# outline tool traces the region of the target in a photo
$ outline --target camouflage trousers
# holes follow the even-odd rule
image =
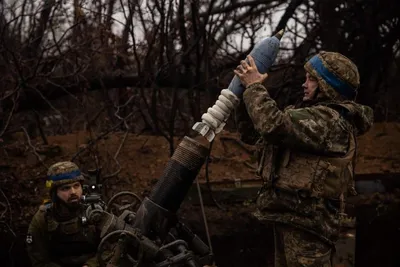
[[[274,267],[332,267],[331,259],[332,249],[330,246],[322,241],[317,237],[311,234],[296,228],[279,224],[274,224],[274,231],[275,253],[275,263]]]

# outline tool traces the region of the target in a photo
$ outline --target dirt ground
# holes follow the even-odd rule
[[[93,146],[88,145],[91,139],[88,133],[78,132],[61,136],[48,136],[48,145],[43,145],[42,139],[27,140],[23,133],[18,133],[13,136],[14,140],[2,143],[0,147],[0,210],[3,220],[0,231],[7,241],[2,243],[1,251],[9,251],[9,255],[18,255],[18,249],[23,249],[23,237],[32,216],[45,196],[45,182],[46,168],[57,161],[70,160],[78,151],[83,150],[75,161],[85,171],[96,166],[95,154],[104,176],[121,168],[117,176],[109,178],[104,181],[108,197],[121,190],[130,190],[142,196],[146,195],[162,173],[170,157],[168,143],[164,137],[129,134],[119,132],[108,135]],[[221,266],[265,266],[274,250],[268,250],[267,256],[262,248],[271,245],[271,233],[269,228],[257,228],[248,214],[252,207],[241,205],[222,211],[215,207],[207,207],[206,212],[209,222],[216,254]],[[400,123],[377,123],[368,134],[358,139],[359,149],[357,156],[356,174],[400,173]],[[215,182],[254,179],[255,162],[254,147],[245,145],[240,142],[236,133],[223,132],[214,142],[209,163],[209,177],[211,182]],[[185,220],[205,238],[200,209],[185,203],[180,212],[181,217]],[[13,266],[27,266],[25,261],[14,259]],[[204,183],[206,175],[204,165],[198,177]],[[234,258],[227,248],[234,249],[238,253]],[[246,263],[240,263],[241,253],[246,256]],[[263,239],[255,238],[265,231]],[[177,138],[175,142],[175,146],[182,140]],[[15,240],[14,235],[20,238]]]
[[[156,136],[128,134],[125,140],[122,131],[108,135],[91,149],[87,149],[78,160],[83,169],[96,167],[93,160],[87,163],[86,159],[90,156],[88,150],[99,150],[100,164],[103,168],[103,176],[116,170],[117,165],[112,158],[122,143],[117,159],[121,167],[121,171],[118,175],[119,178],[129,179],[132,183],[132,190],[146,188],[150,180],[157,179],[161,175],[170,156],[168,142],[163,136]],[[377,123],[368,133],[358,139],[359,149],[357,156],[356,174],[380,173],[400,173],[400,123]],[[226,179],[254,179],[254,168],[255,158],[253,153],[254,147],[241,144],[236,133],[224,132],[214,141],[211,153],[211,160],[209,166],[209,176],[211,181],[220,181]],[[40,145],[41,140],[37,139],[32,141],[37,149],[38,154],[47,166],[59,160],[70,160],[76,152],[87,147],[90,137],[88,133],[81,132],[60,136],[47,136],[49,146]],[[3,151],[8,151],[9,158],[4,160],[4,165],[12,169],[14,173],[23,179],[42,178],[46,170],[37,158],[22,133],[16,136],[17,142],[6,146]],[[205,179],[205,169],[204,166],[198,177],[201,181]],[[175,138],[175,147],[180,142],[181,138]]]

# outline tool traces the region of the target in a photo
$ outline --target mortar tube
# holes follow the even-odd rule
[[[196,140],[185,136],[168,162],[163,174],[154,187],[148,197],[144,199],[137,212],[134,227],[140,229],[142,234],[151,238],[165,238],[169,230],[176,222],[175,215],[193,183],[206,159],[209,153],[209,148],[203,144],[207,141],[201,141],[202,137]]]

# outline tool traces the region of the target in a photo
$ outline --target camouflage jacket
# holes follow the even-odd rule
[[[81,267],[85,265],[92,267],[98,266],[96,258],[96,252],[99,241],[99,236],[96,230],[93,226],[82,226],[80,218],[76,217],[64,222],[58,222],[52,214],[52,207],[43,205],[39,209],[30,223],[26,241],[27,245],[27,250],[33,267]]]
[[[313,159],[314,155],[333,158],[345,156],[349,149],[349,140],[356,135],[364,134],[371,126],[373,122],[373,112],[369,107],[363,106],[350,101],[336,103],[332,101],[322,102],[317,102],[308,107],[302,108],[289,107],[283,110],[278,109],[276,102],[270,96],[265,87],[260,84],[253,84],[245,90],[243,97],[246,108],[256,130],[262,138],[264,151],[276,151],[280,152],[290,150],[305,157]],[[334,239],[340,224],[334,211],[328,207],[326,199],[305,196],[300,199],[298,195],[280,191],[278,196],[276,188],[271,187],[260,194],[257,201],[259,209],[256,215],[261,219],[269,221],[287,223],[317,234],[328,241]],[[298,179],[301,174],[302,170],[298,169],[290,173],[294,180]],[[269,157],[269,160],[276,164],[276,157]],[[303,164],[305,170],[307,164]]]

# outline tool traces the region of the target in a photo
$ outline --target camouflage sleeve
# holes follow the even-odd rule
[[[270,143],[283,144],[291,148],[322,153],[336,153],[343,154],[347,151],[349,136],[345,120],[341,117],[337,111],[325,106],[314,106],[306,108],[288,108],[283,111],[278,108],[276,102],[272,99],[264,86],[260,84],[253,84],[248,87],[244,93],[243,97],[247,110],[256,130]]]
[[[258,132],[256,131],[247,111],[245,105],[242,100],[235,110],[234,117],[238,132],[240,136],[240,140],[247,144],[253,145],[257,142],[260,137]]]
[[[46,232],[45,211],[39,210],[34,216],[29,226],[27,238],[27,251],[31,261],[33,267],[62,267],[55,263],[51,262],[48,254],[48,250],[46,242],[47,238]]]

